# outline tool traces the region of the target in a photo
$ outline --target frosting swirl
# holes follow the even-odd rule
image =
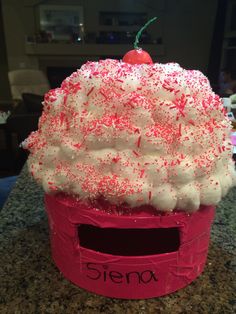
[[[41,183],[47,193],[64,192],[85,199],[95,199],[101,196],[115,204],[127,203],[131,207],[149,204],[162,211],[170,211],[176,209],[195,211],[199,208],[200,204],[213,205],[218,203],[236,181],[233,161],[231,160],[232,148],[229,135],[231,127],[230,122],[225,115],[221,100],[212,90],[206,77],[199,71],[182,69],[177,63],[132,65],[115,60],[108,59],[97,62],[88,62],[64,81],[60,88],[49,91],[45,96],[43,113],[40,119],[38,131],[32,133],[22,145],[30,151],[28,163],[30,171],[37,181]]]

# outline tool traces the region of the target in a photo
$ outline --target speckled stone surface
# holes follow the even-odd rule
[[[0,247],[0,313],[53,313],[57,314],[64,313],[104,313],[108,314],[121,313],[133,314],[160,313],[194,313],[236,313],[236,189],[233,189],[218,207],[212,234],[208,258],[204,273],[194,282],[187,287],[171,295],[145,300],[125,300],[105,298],[88,292],[75,286],[64,278],[54,265],[50,255],[50,251],[47,220],[43,203],[43,192],[33,181],[29,176],[25,166],[0,215],[0,230],[1,234]]]

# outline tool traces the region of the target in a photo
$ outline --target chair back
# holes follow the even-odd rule
[[[50,86],[47,78],[43,72],[39,70],[31,69],[19,69],[21,70],[16,70],[8,72],[8,75],[10,86],[12,97],[12,99],[18,101],[22,99],[22,94],[25,93],[30,93],[40,95],[44,95],[50,88]]]

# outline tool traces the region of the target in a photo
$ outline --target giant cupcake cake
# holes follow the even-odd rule
[[[214,208],[236,182],[230,137],[231,125],[225,114],[221,99],[212,91],[208,79],[199,71],[182,69],[177,63],[155,64],[147,53],[138,48],[124,55],[123,61],[108,59],[97,62],[88,62],[66,79],[59,88],[49,91],[45,96],[43,113],[39,121],[39,128],[28,137],[23,144],[30,152],[28,163],[30,172],[39,184],[44,187],[46,209],[49,221],[53,259],[64,276],[80,287],[105,296],[133,299],[155,297],[173,292],[188,285],[203,271],[207,255],[211,225],[214,215]]]

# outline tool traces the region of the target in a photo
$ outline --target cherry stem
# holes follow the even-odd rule
[[[135,39],[134,45],[134,49],[140,49],[140,47],[138,47],[139,40],[142,34],[143,30],[145,30],[149,25],[150,24],[157,19],[157,17],[153,17],[155,18],[150,19],[138,32]]]

